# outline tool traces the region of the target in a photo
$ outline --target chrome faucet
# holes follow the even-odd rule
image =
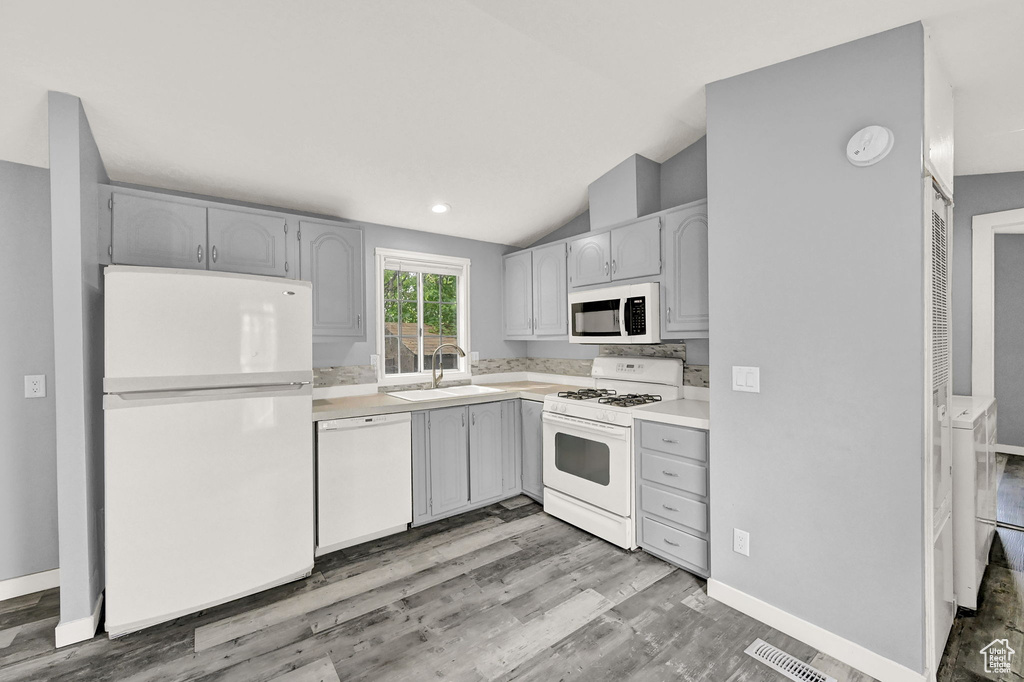
[[[438,363],[438,354],[441,349],[448,347],[454,348],[460,357],[465,357],[466,355],[465,351],[455,344],[449,343],[445,343],[438,346],[433,353],[432,358],[432,388],[437,389],[439,382],[443,380],[444,370],[442,366],[440,376],[437,375]]]

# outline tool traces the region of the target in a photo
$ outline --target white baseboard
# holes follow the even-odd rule
[[[1007,445],[996,444],[995,449],[997,453],[1012,454],[1010,455],[1024,456],[1024,447]]]
[[[716,580],[710,579],[707,584],[709,596],[803,642],[836,659],[882,682],[926,682],[927,677],[864,647]]]
[[[59,568],[0,581],[0,601],[6,600],[59,586]]]
[[[68,622],[60,621],[55,629],[55,646],[59,648],[91,639],[97,632],[104,593],[100,593],[91,615]]]

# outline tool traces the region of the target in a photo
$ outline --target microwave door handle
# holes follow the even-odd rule
[[[628,338],[627,330],[628,328],[626,318],[628,308],[627,303],[628,299],[627,295],[620,298],[620,334],[623,339]]]

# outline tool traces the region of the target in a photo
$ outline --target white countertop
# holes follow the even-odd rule
[[[579,387],[550,383],[522,381],[505,383],[488,383],[488,387],[500,389],[500,392],[422,401],[410,401],[395,397],[385,393],[379,393],[313,401],[313,422],[325,420],[434,409],[446,407],[476,404],[521,398],[536,401],[543,401],[546,395],[568,390],[574,390]]]
[[[663,401],[634,408],[633,415],[634,420],[652,421],[698,429],[709,430],[710,405],[708,401],[689,399],[681,399],[670,401]]]

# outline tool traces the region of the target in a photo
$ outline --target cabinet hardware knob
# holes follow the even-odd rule
[[[201,243],[197,248],[197,262],[202,263],[203,257],[203,249]]]
[[[361,328],[361,314],[357,314],[357,328]]]
[[[680,545],[679,544],[670,540],[669,541],[667,538],[663,541],[667,544],[671,546],[677,547]]]
[[[678,509],[673,507],[668,506],[663,504],[663,508],[669,511],[676,512],[678,512]]]
[[[662,470],[663,475],[671,477],[678,477],[679,475],[678,473]]]
[[[613,275],[616,271],[616,261],[613,259],[611,262],[611,268]]]
[[[215,244],[212,248],[211,253],[212,260],[215,264],[217,261],[217,250]]]
[[[666,438],[662,438],[663,442],[672,444],[676,444],[679,442],[676,440]]]
[[[609,264],[610,263],[606,262],[604,268],[604,274],[608,274],[609,270]]]

